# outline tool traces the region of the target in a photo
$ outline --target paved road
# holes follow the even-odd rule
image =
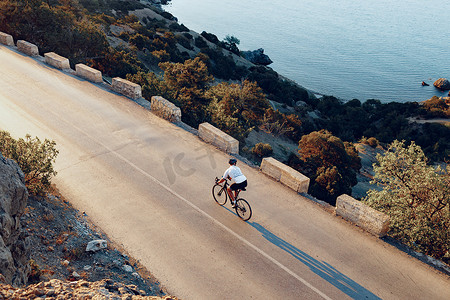
[[[199,140],[197,136],[156,117],[135,103],[98,86],[50,67],[37,60],[17,53],[8,47],[0,46],[0,128],[10,131],[15,137],[23,137],[26,133],[55,140],[60,151],[56,167],[58,174],[55,181],[62,192],[77,208],[83,211],[114,240],[120,243],[155,275],[170,292],[185,299],[450,299],[449,278],[323,210],[315,204],[261,174],[257,170],[237,162],[249,179],[249,190],[243,194],[251,203],[255,216],[247,223],[242,221],[227,207],[220,207],[213,202],[210,192],[214,177],[220,175],[227,166],[228,156]]]

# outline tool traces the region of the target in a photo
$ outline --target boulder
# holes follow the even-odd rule
[[[261,48],[253,51],[242,51],[241,54],[244,58],[255,64],[267,66],[273,62],[265,53],[264,55],[264,49]]]
[[[106,249],[107,247],[107,241],[105,240],[93,240],[88,243],[86,247],[86,252],[94,252],[98,251],[102,249]]]
[[[443,90],[450,90],[450,82],[445,78],[439,78],[439,79],[435,81],[433,85],[437,88]]]
[[[29,260],[31,246],[29,240],[22,229],[20,222],[20,217],[24,212],[28,198],[28,192],[25,184],[24,175],[17,163],[12,160],[4,158],[0,152],[0,273],[4,276],[6,283],[16,286],[21,286],[27,284],[30,269]]]

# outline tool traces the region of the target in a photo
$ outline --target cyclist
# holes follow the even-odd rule
[[[239,167],[236,166],[237,160],[233,158],[232,157],[229,161],[229,163],[230,167],[226,170],[223,176],[218,182],[219,184],[226,180],[227,179],[231,179],[235,182],[228,187],[227,186],[227,190],[229,197],[230,195],[231,202],[234,207],[235,203],[235,199],[237,196],[237,191],[240,190],[244,189],[247,185],[247,178],[243,174]],[[233,197],[233,192],[231,191],[234,191],[234,195]]]

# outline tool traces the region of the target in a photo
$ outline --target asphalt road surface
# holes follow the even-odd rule
[[[47,66],[39,60],[18,53],[12,48],[0,46],[0,129],[7,130],[17,138],[29,133],[33,136],[55,140],[60,151],[56,166],[58,173],[54,181],[62,192],[79,210],[83,211],[115,241],[123,245],[127,251],[149,269],[171,293],[184,299],[450,299],[450,278],[326,211],[317,205],[239,161],[239,165],[248,178],[249,184],[248,191],[240,194],[252,204],[253,216],[249,222],[242,222],[227,205],[222,208],[212,200],[211,190],[215,176],[220,176],[227,167],[228,155],[203,142],[196,136],[154,115],[132,101],[105,88]]]

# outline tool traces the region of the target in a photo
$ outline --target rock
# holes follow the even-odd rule
[[[87,266],[84,266],[83,270],[88,271],[89,271],[93,268],[89,265],[85,265]]]
[[[439,78],[439,79],[435,81],[433,85],[437,88],[443,90],[450,90],[450,82],[445,78]]]
[[[122,267],[124,271],[125,271],[129,273],[133,272],[133,268],[129,265],[123,265],[123,267]]]
[[[28,198],[28,192],[25,185],[24,175],[15,161],[4,158],[0,153],[0,249],[0,273],[4,276],[6,283],[16,286],[20,286],[26,284],[28,280],[28,276],[31,269],[29,263],[29,257],[31,246],[29,241],[22,229],[20,222],[20,217],[24,212]]]
[[[422,86],[429,86],[429,84],[423,81],[422,82]]]
[[[35,299],[36,297],[58,299],[132,299],[153,300],[162,299],[160,300],[178,299],[170,296],[159,297],[153,296],[145,296],[145,292],[136,289],[136,286],[110,282],[109,278],[100,281],[92,282],[88,282],[82,279],[72,282],[53,279],[43,284],[34,284],[21,288],[15,288],[9,285],[0,284],[0,299]]]
[[[70,262],[67,260],[65,260],[61,262],[61,265],[65,267],[67,267],[68,266]]]
[[[107,241],[105,240],[93,240],[88,243],[86,247],[86,252],[94,252],[98,251],[102,249],[106,249],[107,247]]]
[[[115,266],[119,267],[123,264],[118,260],[114,260],[113,263]]]
[[[266,66],[272,63],[273,61],[265,54],[264,53],[264,49],[261,48],[253,51],[242,51],[241,53],[243,57],[253,63],[258,65],[262,65]]]

